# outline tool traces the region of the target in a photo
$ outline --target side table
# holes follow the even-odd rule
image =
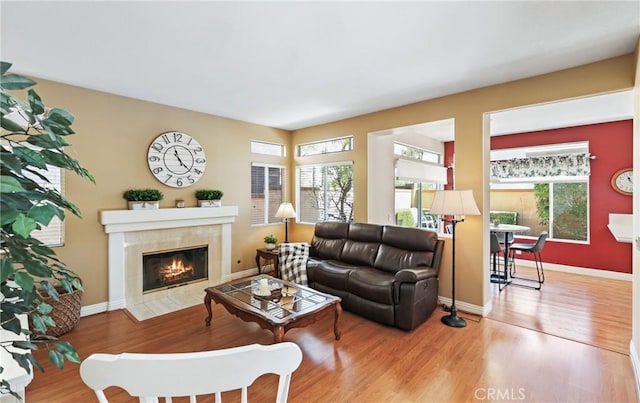
[[[258,248],[260,249],[256,249],[256,262],[259,274],[262,274],[262,268],[260,262],[261,262],[261,258],[265,260],[265,265],[269,261],[273,262],[274,268],[274,277],[280,278],[279,265],[279,254],[278,249]]]

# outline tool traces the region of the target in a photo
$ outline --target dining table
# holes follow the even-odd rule
[[[509,283],[508,275],[509,261],[509,243],[507,240],[511,239],[515,233],[520,233],[530,231],[530,227],[522,225],[511,224],[491,223],[490,226],[490,232],[499,233],[503,233],[504,235],[503,239],[505,240],[504,245],[504,272],[502,276],[497,273],[496,261],[494,259],[493,265],[494,265],[491,277],[491,282],[505,285]]]

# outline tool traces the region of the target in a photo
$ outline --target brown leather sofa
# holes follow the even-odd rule
[[[307,266],[308,283],[314,289],[341,297],[343,308],[369,319],[405,330],[412,330],[427,319],[437,306],[438,288],[438,274],[445,241],[438,238],[437,233],[423,229],[360,223],[321,222],[316,224],[310,248],[310,256]]]

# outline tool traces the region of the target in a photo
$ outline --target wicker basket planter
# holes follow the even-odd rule
[[[73,330],[78,323],[80,318],[82,290],[75,290],[71,294],[60,288],[59,290],[59,300],[57,301],[51,297],[43,297],[42,301],[52,306],[52,310],[49,316],[55,321],[56,326],[47,328],[46,335],[57,337],[65,334]],[[29,325],[33,330],[33,324]]]

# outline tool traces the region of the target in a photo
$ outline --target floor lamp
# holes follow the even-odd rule
[[[457,316],[457,309],[455,303],[455,232],[456,224],[464,221],[464,215],[481,215],[474,200],[472,190],[443,190],[441,191],[436,191],[434,197],[432,205],[430,209],[430,214],[441,215],[441,216],[448,215],[453,216],[452,222],[452,303],[450,309],[450,314],[441,318],[441,321],[445,324],[452,327],[466,327],[466,320]]]
[[[284,218],[285,226],[285,243],[288,243],[288,220],[291,218],[295,218],[296,214],[295,210],[290,202],[284,202],[280,204],[275,216],[279,218]]]

